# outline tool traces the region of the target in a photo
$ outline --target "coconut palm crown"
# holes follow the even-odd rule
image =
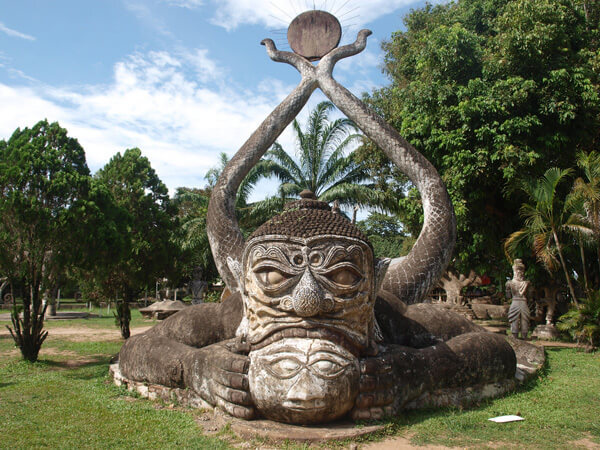
[[[355,124],[347,118],[330,119],[329,114],[335,107],[331,102],[325,101],[318,104],[310,113],[304,131],[296,119],[292,124],[296,140],[295,160],[277,141],[265,156],[265,160],[274,163],[269,169],[271,175],[277,177],[282,183],[279,189],[281,198],[295,198],[304,190],[310,190],[321,200],[329,203],[337,201],[340,206],[376,207],[385,211],[396,211],[398,202],[374,189],[372,184],[366,183],[368,176],[367,172],[355,159],[352,153],[346,154],[351,147],[362,139]]]

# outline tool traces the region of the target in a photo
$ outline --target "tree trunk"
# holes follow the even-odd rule
[[[39,352],[44,341],[48,335],[48,331],[43,331],[43,325],[44,315],[46,311],[46,305],[40,310],[40,305],[39,284],[33,283],[30,287],[30,296],[23,296],[23,308],[21,317],[16,301],[14,301],[11,315],[12,329],[8,326],[7,327],[16,344],[19,348],[24,359],[31,362],[37,361]]]
[[[583,243],[581,237],[579,237],[578,241],[580,249],[580,253],[582,262],[583,273],[584,279],[584,288],[587,296],[589,297],[590,293],[589,285],[588,280],[587,268],[586,264],[585,253]]]
[[[556,231],[552,228],[553,235],[557,248],[562,266],[564,271],[567,283],[575,305],[579,308],[579,305],[574,289],[570,276],[569,276],[565,261],[562,252],[562,248],[557,235]]]

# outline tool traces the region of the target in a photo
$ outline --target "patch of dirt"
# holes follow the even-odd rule
[[[600,449],[600,444],[597,443],[592,441],[590,437],[586,437],[576,441],[573,441],[569,443],[572,448],[597,449]]]
[[[84,327],[66,327],[60,328],[56,327],[49,330],[47,341],[50,342],[55,338],[76,342],[107,341],[112,340],[117,341],[121,340],[120,330],[116,329],[103,329]],[[153,326],[144,326],[142,327],[131,328],[131,336],[145,332]],[[0,338],[5,337],[10,337],[9,331],[5,329],[0,331]]]

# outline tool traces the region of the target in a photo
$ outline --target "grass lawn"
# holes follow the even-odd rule
[[[109,360],[121,347],[118,335],[96,334],[99,330],[108,333],[117,330],[111,317],[66,321],[47,321],[50,334],[42,349],[39,362],[34,364],[22,362],[5,330],[6,320],[0,323],[0,448],[29,448],[34,447],[67,448],[227,448],[241,443],[225,430],[220,434],[205,436],[195,419],[200,415],[198,411],[137,398],[112,384],[107,376]],[[455,409],[413,412],[383,422],[385,431],[374,437],[356,442],[360,446],[396,436],[406,436],[415,445],[440,445],[465,447],[522,448],[572,448],[586,444],[600,446],[600,355],[553,348],[547,350],[548,362],[543,374],[519,391],[504,398],[487,402],[476,408],[463,411]],[[488,422],[488,418],[508,414],[518,414],[526,419],[522,422],[499,424]],[[90,340],[78,339],[68,334],[69,328],[79,331],[90,329]],[[144,320],[134,310],[132,326],[148,326],[153,322]],[[259,446],[263,441],[258,440],[253,445]],[[349,441],[337,445],[348,446]]]

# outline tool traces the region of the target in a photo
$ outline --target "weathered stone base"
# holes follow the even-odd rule
[[[517,368],[514,378],[498,382],[466,387],[441,389],[424,393],[417,398],[404,405],[402,409],[408,410],[451,406],[464,407],[475,404],[483,400],[504,395],[531,378],[541,369],[545,361],[544,349],[528,342],[508,337],[508,341],[513,348],[517,357]],[[215,409],[214,420],[221,426],[229,424],[235,433],[245,438],[264,437],[275,440],[292,440],[304,442],[322,442],[335,439],[350,439],[376,432],[382,429],[381,425],[359,426],[350,422],[340,422],[317,426],[297,426],[265,420],[255,420],[247,421],[234,418]],[[158,399],[169,402],[175,402],[188,407],[212,410],[214,408],[193,391],[188,389],[170,388],[165,386],[128,380],[122,376],[117,363],[111,365],[109,371],[116,385],[123,386],[133,392],[137,392],[143,397],[153,400]]]
[[[514,379],[504,380],[500,382],[480,385],[463,388],[447,388],[423,393],[416,399],[404,405],[403,409],[409,410],[429,408],[452,407],[467,407],[486,399],[497,397],[505,394],[515,389],[519,381],[515,378]]]
[[[173,388],[161,385],[134,381],[127,379],[121,375],[119,368],[118,363],[109,365],[109,374],[113,377],[114,383],[118,386],[125,386],[129,391],[138,393],[143,397],[153,400],[159,399],[168,402],[176,402],[185,406],[196,408],[212,409],[212,406],[203,400],[198,394],[191,390],[187,389]]]
[[[534,330],[531,337],[543,340],[550,340],[555,339],[559,337],[559,333],[557,329],[554,325],[550,324],[551,325],[538,325]]]

